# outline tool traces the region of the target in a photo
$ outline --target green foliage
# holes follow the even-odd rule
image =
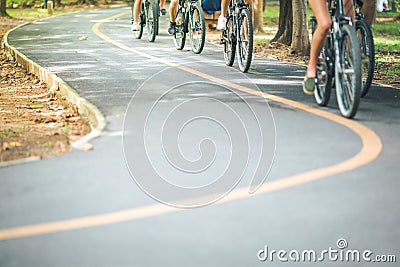
[[[44,1],[30,0],[6,0],[6,5],[8,8],[25,7],[31,7],[35,6],[36,2],[38,2],[40,6],[43,2]]]
[[[375,64],[375,68],[378,73],[382,74],[389,80],[395,77],[399,77],[400,75],[400,17],[399,13],[389,12],[383,12],[377,14],[377,21],[372,26],[373,31],[375,48],[376,52]]]
[[[400,37],[399,28],[400,30],[400,23],[386,22],[381,22],[383,23],[378,23],[373,25],[373,30],[375,35],[380,35],[384,36],[385,35],[396,36]]]
[[[63,127],[63,131],[65,134],[69,132],[71,128],[71,126],[69,123],[67,124]]]
[[[280,12],[279,2],[275,2],[277,3],[272,3],[266,6],[264,10],[263,15],[264,24],[265,24],[270,27],[275,26],[277,27],[279,23],[279,10]],[[308,7],[307,12],[308,17],[312,16],[312,12],[310,8],[309,9]]]
[[[43,104],[39,103],[36,103],[32,104],[28,107],[31,109],[39,109],[43,108]]]
[[[376,51],[385,53],[386,52],[392,52],[399,53],[400,51],[400,40],[398,39],[388,39],[380,37],[375,37],[374,40]]]
[[[18,136],[26,130],[24,128],[20,128],[16,127],[17,128],[6,129],[0,132],[0,139],[5,139],[9,137]]]
[[[44,146],[45,146],[46,149],[50,149],[52,146],[52,145],[51,141],[47,141]]]
[[[8,9],[7,12],[11,17],[28,20],[35,20],[47,17],[49,16],[46,9],[34,8],[31,8],[27,9]],[[56,9],[55,11],[54,9],[53,15],[64,14],[73,11],[72,9],[59,9],[61,10]]]
[[[374,38],[375,47],[376,51],[381,53],[400,52],[400,17],[399,13],[387,12],[381,12],[383,13],[378,13],[376,23],[373,24],[372,27]]]
[[[279,19],[279,4],[270,4],[272,5],[267,5],[264,10],[263,15],[264,24],[265,24],[269,26],[276,25],[278,25]]]

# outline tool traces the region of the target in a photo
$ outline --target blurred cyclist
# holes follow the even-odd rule
[[[230,2],[232,0],[221,0],[221,13],[218,19],[217,29],[220,30],[225,30],[226,28],[226,24],[227,20],[225,16],[226,16]],[[250,13],[253,14],[253,1],[251,0],[245,0],[246,3],[249,4]]]
[[[329,13],[326,0],[308,0],[310,6],[317,21],[317,27],[313,35],[312,42],[311,40],[310,58],[307,69],[306,75],[304,79],[303,88],[303,92],[309,95],[313,95],[315,89],[316,79],[316,69],[318,58],[323,47],[325,43],[326,36],[331,26],[332,21]],[[343,0],[344,6],[344,12],[347,16],[351,16],[354,22],[355,15],[353,3],[353,0]]]

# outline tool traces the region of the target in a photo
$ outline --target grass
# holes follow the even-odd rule
[[[279,22],[279,16],[277,16],[279,13],[279,4],[271,4],[266,6],[264,11],[263,14],[264,25],[266,25],[270,27],[273,26],[277,26]]]
[[[63,127],[63,131],[65,134],[68,133],[71,128],[71,126],[69,123],[67,124]]]
[[[384,37],[375,36],[374,41],[375,49],[377,52],[384,53],[392,52],[395,53],[400,52],[400,40],[390,39],[388,39]]]
[[[33,104],[28,107],[31,109],[39,109],[43,108],[43,104],[37,103]]]
[[[32,8],[28,9],[7,9],[7,13],[13,18],[30,21],[45,18],[50,16],[47,12],[47,10],[39,8]],[[65,8],[63,9],[58,9],[54,10],[53,15],[57,15],[69,13],[75,11],[75,9]]]
[[[400,14],[391,12],[385,12],[381,13],[378,13],[377,17],[377,21],[372,26],[376,50],[380,52],[390,52],[395,51],[400,52]]]
[[[44,145],[46,149],[50,149],[52,146],[52,145],[51,141],[47,141]]]
[[[374,38],[374,42],[376,54],[375,60],[376,62],[375,67],[377,71],[387,77],[386,79],[390,80],[400,76],[400,14],[391,12],[385,12],[381,13],[378,13],[376,23],[373,24],[372,27]]]
[[[26,130],[23,128],[15,127],[17,128],[7,129],[6,129],[0,132],[0,139],[5,139],[9,137],[16,136],[18,136]]]
[[[268,26],[269,27],[278,27],[279,19],[279,8],[280,10],[279,3],[277,2],[275,3],[271,3],[266,6],[264,10],[263,15],[264,25]],[[309,7],[307,11],[308,19],[311,15],[312,17],[312,12],[310,8]]]
[[[387,35],[398,36],[400,35],[399,30],[400,22],[390,21],[386,21],[382,22],[378,22],[374,24],[373,24],[372,28],[375,35]]]

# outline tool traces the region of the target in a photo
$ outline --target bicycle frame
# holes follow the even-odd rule
[[[192,50],[195,54],[201,53],[204,47],[205,39],[205,26],[204,13],[198,0],[179,0],[178,3],[176,22],[176,32],[173,37],[175,46],[178,50],[182,50],[184,48],[186,39],[186,34],[189,33],[190,43]]]
[[[352,18],[344,15],[344,5],[342,0],[337,0],[333,6],[332,5],[333,0],[329,0],[328,8],[329,8],[332,20],[331,41],[329,44],[331,48],[332,46],[330,45],[333,45],[335,53],[335,56],[334,61],[338,70],[341,70],[341,62],[337,59],[341,58],[339,56],[340,49],[339,48],[339,41],[341,37],[341,31],[340,26],[345,23],[351,25],[353,24],[352,19]],[[332,43],[333,40],[333,44]]]
[[[187,33],[189,32],[188,27],[189,29],[189,16],[190,10],[193,4],[199,2],[196,0],[179,0],[178,9],[180,9],[184,11],[183,13],[185,14],[184,28],[184,32]]]
[[[226,16],[227,21],[226,24],[226,29],[222,33],[220,43],[224,45],[224,59],[227,66],[232,66],[236,56],[240,71],[247,72],[251,65],[253,49],[253,34],[252,21],[249,4],[245,3],[244,0],[232,0],[229,4]]]

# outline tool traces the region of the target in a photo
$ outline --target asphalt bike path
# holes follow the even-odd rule
[[[91,141],[95,149],[89,152],[74,151],[61,157],[0,169],[1,184],[0,195],[0,262],[7,266],[252,266],[264,264],[257,257],[257,252],[268,245],[270,249],[300,250],[337,248],[337,241],[343,237],[352,249],[370,249],[376,254],[398,254],[399,222],[397,167],[399,146],[399,90],[374,86],[362,103],[354,121],[339,117],[334,97],[327,108],[316,107],[312,98],[302,95],[300,87],[305,68],[287,63],[256,58],[247,76],[224,65],[221,48],[207,43],[201,56],[190,53],[188,43],[183,51],[177,51],[166,32],[167,18],[162,16],[160,34],[154,43],[148,43],[146,34],[139,40],[134,39],[130,27],[129,9],[118,9],[86,11],[36,22],[20,28],[9,35],[9,43],[31,59],[63,79],[83,97],[98,107],[106,118],[107,126],[101,136]],[[274,258],[274,266],[281,262]],[[334,263],[326,259],[324,265]],[[298,265],[310,266],[306,261]],[[269,170],[267,180],[262,179]],[[362,262],[352,265],[364,266]]]

